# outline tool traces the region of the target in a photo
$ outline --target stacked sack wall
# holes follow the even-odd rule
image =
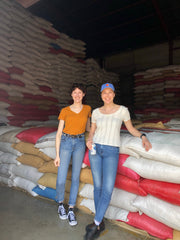
[[[149,69],[143,72],[139,72],[134,75],[135,82],[134,93],[134,97],[135,113],[139,116],[144,117],[144,119],[149,119],[154,118],[165,119],[174,117],[175,118],[180,118],[180,109],[179,111],[180,103],[180,65],[171,65],[166,67]]]
[[[60,108],[66,106],[71,101],[70,90],[73,82],[78,82],[83,83],[89,87],[95,80],[96,86],[95,93],[92,98],[90,91],[87,98],[92,107],[96,107],[99,100],[99,92],[97,92],[97,87],[99,88],[102,81],[106,81],[108,76],[110,76],[109,81],[118,80],[118,76],[102,70],[97,66],[98,77],[89,79],[89,71],[92,76],[97,71],[94,69],[90,69],[89,60],[85,61],[86,53],[85,43],[80,40],[73,39],[63,33],[58,32],[48,21],[32,15],[15,1],[7,0],[0,1],[0,111],[0,123],[18,126],[36,124],[41,121],[50,121],[51,124],[58,124],[51,121],[57,118]]]
[[[85,74],[85,62],[79,61],[85,57],[85,43],[79,40],[72,39],[65,35],[60,33],[54,29],[51,23],[42,19],[32,15],[17,3],[14,1],[1,1],[1,15],[0,34],[0,67],[1,111],[1,122],[11,125],[22,125],[27,121],[48,121],[50,116],[57,116],[59,112],[59,108],[67,104],[70,98],[69,89],[73,82],[83,82]],[[67,94],[61,94],[65,92]]]
[[[105,216],[107,218],[113,220],[113,222],[129,230],[152,239],[157,237],[161,239],[177,239],[173,237],[179,233],[180,229],[179,221],[180,213],[180,203],[179,198],[180,184],[179,177],[180,167],[179,150],[180,143],[178,129],[174,130],[170,129],[161,130],[149,129],[147,135],[154,147],[148,152],[145,151],[139,138],[135,138],[126,132],[126,130],[122,130],[119,160],[115,185],[110,204]],[[55,141],[57,128],[51,127],[33,127],[29,128],[1,126],[0,131],[0,182],[6,184],[10,187],[15,186],[28,192],[33,196],[41,196],[56,201],[56,181],[58,168],[54,166],[55,150]],[[89,213],[94,212],[93,187],[93,182],[87,149],[85,155],[80,176],[80,186],[77,201],[77,207]],[[68,203],[71,181],[71,165],[68,172],[65,194],[65,202]]]

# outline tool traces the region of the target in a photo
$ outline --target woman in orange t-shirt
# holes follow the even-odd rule
[[[74,83],[71,90],[71,95],[73,100],[73,104],[69,106],[62,109],[59,115],[59,124],[56,136],[56,157],[54,163],[58,168],[57,180],[56,185],[56,199],[58,203],[58,212],[60,219],[64,220],[68,218],[70,226],[73,226],[77,224],[76,218],[73,210],[76,203],[77,196],[79,187],[79,179],[80,173],[85,151],[85,130],[89,131],[90,127],[91,107],[87,105],[82,104],[83,97],[85,96],[85,89],[82,84]],[[72,168],[71,187],[70,192],[68,213],[67,215],[63,204],[64,198],[65,186],[67,174],[71,159],[72,157]]]

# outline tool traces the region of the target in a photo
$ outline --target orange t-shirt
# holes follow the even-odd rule
[[[64,120],[65,124],[65,126],[63,130],[63,132],[68,134],[75,135],[81,134],[85,132],[86,126],[87,121],[90,116],[91,118],[91,107],[88,105],[83,105],[83,106],[82,110],[78,113],[73,112],[70,108],[70,106],[66,107],[62,109],[59,115],[58,120]]]

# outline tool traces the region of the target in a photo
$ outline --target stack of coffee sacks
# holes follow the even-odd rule
[[[148,137],[152,144],[152,149],[147,152],[143,149],[140,139],[134,138],[127,134],[125,134],[122,140],[121,152],[129,152],[130,157],[126,161],[123,165],[138,173],[144,179],[138,184],[149,194],[145,197],[137,197],[133,202],[133,206],[136,206],[139,210],[141,212],[176,230],[180,230],[179,222],[180,212],[179,193],[180,187],[180,183],[179,179],[180,175],[180,147],[180,139],[179,132],[173,131],[169,131],[169,133],[161,131],[157,132],[153,132],[148,133]]]
[[[143,72],[139,72],[134,74],[135,84],[134,90],[135,112],[137,116],[144,117],[144,119],[151,119],[155,118],[160,119],[169,119],[172,115],[175,119],[180,117],[180,113],[179,109],[180,105],[180,65],[170,65],[165,67],[149,69]]]
[[[121,132],[121,152],[119,156],[119,162],[115,185],[110,205],[105,216],[110,219],[122,221],[129,225],[134,226],[147,232],[151,235],[163,239],[172,238],[173,229],[179,230],[179,204],[178,200],[179,188],[179,135],[175,132],[167,134],[159,132],[152,132],[148,133],[148,137],[154,147],[147,153],[142,147],[140,139],[133,137],[124,131]],[[57,129],[49,127],[15,128],[9,130],[8,127],[1,127],[3,130],[1,134],[1,142],[3,153],[7,152],[15,155],[13,163],[9,162],[11,158],[8,157],[7,163],[3,163],[7,160],[1,160],[1,182],[5,182],[5,176],[9,186],[15,186],[25,190],[34,196],[38,195],[55,200],[57,169],[54,165],[55,151],[55,138]],[[90,209],[88,212],[94,211],[93,194],[93,181],[88,156],[88,151],[86,151],[84,163],[90,167],[82,168],[80,176],[80,185],[77,206],[83,210]],[[68,172],[65,200],[68,201],[71,182],[71,165]],[[11,150],[6,150],[10,144]],[[143,212],[142,216],[137,212]],[[120,226],[127,227],[123,226],[120,222]],[[165,198],[163,194],[165,191]]]
[[[100,68],[99,64],[95,60],[91,58],[86,60],[86,75],[87,87],[87,91],[86,98],[87,102],[92,108],[93,109],[102,105],[102,102],[100,94],[100,88],[103,83],[109,82],[114,84],[116,91],[116,95],[119,96],[119,75],[115,73],[106,71],[106,70]]]
[[[86,47],[83,41],[71,38],[65,34],[56,30],[51,23],[43,19],[33,15],[21,6],[16,1],[2,0],[0,3],[1,8],[0,11],[0,64],[0,111],[0,124],[20,126],[34,125],[46,121],[55,120],[60,108],[64,107],[71,101],[70,90],[73,82],[79,82],[87,85],[87,103],[94,108],[101,102],[99,91],[101,83],[110,82],[114,83],[118,94],[118,83],[119,79],[118,75],[101,69],[95,60],[91,59],[85,60],[86,54]]]
[[[53,120],[58,115],[60,107],[67,105],[71,98],[70,93],[70,89],[73,82],[82,82],[86,84],[85,78],[86,66],[83,59],[85,56],[85,42],[73,39],[53,28],[51,23],[38,17],[34,16],[16,2],[17,1],[2,0],[0,3],[1,9],[0,20],[0,86],[1,90],[0,103],[0,123],[19,126],[25,126],[27,121],[32,121],[37,122]]]
[[[132,226],[134,226],[145,231],[151,235],[163,239],[172,238],[173,228],[178,229],[168,225],[152,217],[147,214],[139,215],[139,207],[134,206],[133,204],[140,195],[143,199],[148,196],[148,191],[144,187],[140,185],[144,178],[134,170],[128,167],[125,167],[126,162],[132,159],[132,156],[136,157],[135,160],[138,161],[139,155],[134,151],[127,147],[126,142],[128,143],[132,137],[126,133],[127,134],[122,134],[122,144],[121,148],[122,152],[119,156],[119,162],[115,185],[111,202],[105,217],[109,219],[123,221]],[[84,163],[89,167],[82,168],[80,176],[80,186],[77,201],[77,207],[87,212],[94,212],[93,193],[93,182],[88,155],[88,150],[85,152]],[[37,170],[45,174],[38,180],[38,185],[32,190],[40,195],[55,200],[56,192],[57,169],[52,161],[46,163]],[[39,150],[45,153],[50,157],[55,158],[55,137],[56,133],[52,132],[44,136],[37,141],[35,145]],[[65,194],[65,200],[67,204],[71,181],[71,165],[68,173]],[[159,172],[157,172],[156,176],[159,176]],[[141,141],[137,145],[141,145]],[[119,225],[123,226],[122,223]],[[152,142],[154,146],[153,140]]]
[[[38,169],[40,167],[46,162],[52,160],[51,158],[44,154],[34,147],[35,142],[42,136],[50,132],[56,131],[56,128],[50,127],[41,127],[29,128],[13,127],[5,126],[0,128],[0,177],[0,182],[7,184],[8,186],[12,186],[17,187],[24,190],[28,192],[33,196],[37,196],[37,194],[32,190],[37,184],[38,179],[43,176],[43,173],[39,172]]]
[[[38,139],[35,145],[34,146],[41,152],[52,159],[52,161],[45,162],[42,166],[38,168],[38,171],[43,173],[43,175],[38,181],[38,185],[32,190],[41,196],[51,199],[52,199],[56,201],[55,195],[56,197],[56,182],[58,169],[54,164],[54,160],[56,156],[55,146],[56,132],[52,132],[50,133],[45,135]],[[89,179],[91,179],[90,181],[92,184],[91,174],[91,170],[89,169],[83,169],[81,170],[80,179],[80,184],[79,191],[81,190],[84,185],[84,184],[89,182]],[[71,163],[68,172],[66,185],[65,192],[65,200],[66,204],[68,202],[71,183]],[[79,206],[82,199],[79,195],[78,197],[77,202],[78,207]]]
[[[172,238],[172,229],[176,234],[180,229],[179,221],[180,213],[180,204],[179,199],[180,183],[179,178],[180,180],[180,137],[178,131],[169,129],[156,131],[153,129],[149,130],[147,135],[152,144],[152,149],[147,152],[143,149],[141,139],[133,137],[124,130],[121,134],[120,159],[125,158],[122,162],[119,160],[119,164],[121,162],[121,166],[126,167],[129,171],[130,169],[140,177],[136,179],[136,183],[141,191],[136,191],[136,195],[130,202],[131,207],[136,208],[136,212],[129,210],[122,205],[118,205],[124,210],[128,210],[129,212],[126,219],[114,217],[113,219],[115,219],[126,222],[126,223],[146,231],[150,234],[161,239]],[[122,190],[127,191],[132,193],[132,189],[130,189],[130,181],[128,184],[129,188],[125,189],[126,183],[117,186],[119,174],[119,169],[118,169],[115,186],[111,201],[110,206],[117,206],[115,202],[115,196],[117,196],[118,204],[121,204],[122,193],[118,196],[116,188],[118,187]],[[82,204],[90,209],[94,211],[92,188],[91,186],[88,191],[81,191],[84,197],[86,196],[88,200],[83,200]],[[120,178],[122,182],[124,178],[124,175],[129,178],[127,179],[132,181],[132,176],[133,175],[121,174]],[[146,194],[142,195],[143,190]],[[86,164],[89,165],[89,164],[86,160]]]
[[[16,166],[20,165],[20,162],[17,161],[17,157],[21,155],[22,154],[11,147],[12,143],[17,142],[18,142],[18,140],[15,136],[20,130],[21,132],[21,128],[13,126],[1,126],[0,129],[0,182],[6,184],[11,187],[12,185],[13,187],[13,177],[11,173],[10,175],[9,169],[11,165],[11,164],[18,165]]]

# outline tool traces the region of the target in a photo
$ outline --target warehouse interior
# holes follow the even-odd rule
[[[180,116],[180,2],[176,0],[74,0],[0,0],[0,175],[1,203],[0,212],[3,216],[0,230],[2,239],[14,239],[13,232],[17,230],[17,239],[27,240],[34,239],[38,235],[40,239],[49,239],[49,235],[53,234],[52,239],[57,238],[60,233],[68,239],[79,239],[83,237],[85,226],[88,221],[92,220],[95,212],[93,201],[93,182],[87,149],[85,154],[80,176],[80,185],[76,208],[79,224],[76,230],[57,220],[55,199],[56,189],[57,168],[54,166],[56,133],[58,125],[58,116],[61,109],[70,104],[72,100],[70,93],[71,85],[75,82],[85,84],[87,92],[83,103],[90,105],[93,110],[103,104],[100,93],[101,84],[108,82],[113,83],[116,89],[115,103],[125,106],[129,109],[133,125],[142,133],[146,133],[153,147],[148,153],[142,148],[140,139],[134,138],[123,125],[121,131],[121,142],[118,167],[115,186],[111,202],[105,217],[107,228],[101,235],[99,239],[124,239],[128,240],[153,239],[180,240],[180,232]],[[68,172],[65,199],[68,203],[71,181],[71,167]],[[6,226],[11,224],[15,227],[9,232]],[[37,213],[40,206],[44,210],[43,214]],[[28,218],[24,214],[29,215],[31,211],[35,215]],[[51,226],[48,234],[46,225]],[[41,221],[51,215],[49,219],[44,222]],[[44,231],[40,231],[37,226],[41,226]],[[19,221],[22,226],[16,226]],[[18,211],[22,205],[22,211]],[[34,232],[32,236],[30,230]]]
[[[133,115],[136,106],[134,106],[135,98],[133,89],[134,87],[134,79],[133,75],[138,72],[150,69],[179,64],[180,60],[180,50],[179,9],[180,5],[177,0],[171,1],[154,0],[152,1],[115,1],[79,1],[75,3],[74,1],[53,1],[44,0],[36,3],[28,8],[31,12],[36,15],[52,22],[55,28],[73,38],[83,40],[86,44],[86,58],[94,58],[102,68],[119,74],[121,91],[119,93],[118,102],[126,105],[131,109]]]

